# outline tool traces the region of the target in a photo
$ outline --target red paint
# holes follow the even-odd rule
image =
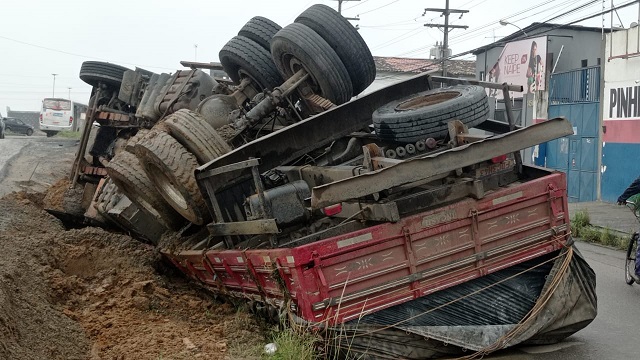
[[[632,143],[636,144],[640,143],[640,118],[633,118],[635,119],[617,120],[605,120],[604,123],[606,130],[603,135],[603,142],[624,143]]]
[[[166,254],[182,271],[218,292],[241,298],[278,303],[291,299],[296,306],[297,315],[310,322],[328,321],[332,325],[355,319],[368,311],[373,312],[448,288],[559,249],[564,245],[569,234],[567,230],[555,229],[554,234],[541,238],[535,236],[563,224],[569,225],[566,191],[566,176],[562,173],[551,173],[550,175],[496,191],[479,200],[468,198],[450,205],[404,218],[395,223],[386,223],[297,247],[266,250],[234,250],[184,251],[177,254]],[[529,241],[512,248],[504,247],[519,241]],[[314,304],[323,306],[314,310]],[[484,254],[479,260],[474,256]]]

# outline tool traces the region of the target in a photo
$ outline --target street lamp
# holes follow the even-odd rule
[[[55,79],[58,74],[56,73],[52,73],[53,77],[53,92],[52,97],[55,98]]]
[[[517,27],[525,36],[528,36],[526,32],[523,29],[516,25],[512,23],[505,20],[501,20],[500,19],[499,24],[503,26],[510,25]]]
[[[70,100],[71,99],[70,94],[72,88],[70,87],[68,87],[68,99]]]

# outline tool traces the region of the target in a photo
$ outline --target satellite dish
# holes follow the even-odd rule
[[[636,22],[632,22],[629,27],[632,28],[637,27],[638,25],[638,23]]]

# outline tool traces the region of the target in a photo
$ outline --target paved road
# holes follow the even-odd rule
[[[597,277],[598,315],[594,321],[586,328],[567,339],[563,343],[551,346],[528,347],[493,355],[484,359],[494,359],[535,360],[541,359],[550,360],[602,360],[633,359],[638,358],[640,329],[640,317],[637,313],[640,309],[640,285],[628,286],[624,281],[624,255],[622,251],[613,250],[585,243],[578,242],[578,247],[596,273]]]
[[[57,137],[49,138],[42,136],[8,136],[0,141],[0,197],[13,191],[27,190],[34,191],[44,191],[47,187],[60,178],[69,174],[76,149],[78,140]]]

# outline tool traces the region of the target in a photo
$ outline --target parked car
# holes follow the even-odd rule
[[[5,137],[5,124],[4,119],[0,117],[0,139],[4,139]]]
[[[6,131],[10,131],[16,133],[21,133],[31,137],[34,131],[34,127],[30,125],[23,122],[22,120],[14,118],[4,118],[5,128]]]

